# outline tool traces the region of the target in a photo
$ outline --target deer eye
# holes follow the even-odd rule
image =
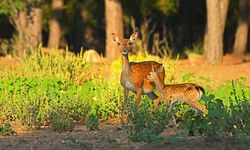
[[[130,47],[133,43],[134,42],[129,42]]]
[[[122,44],[118,43],[119,46]]]

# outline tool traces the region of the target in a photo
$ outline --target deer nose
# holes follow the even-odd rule
[[[122,48],[122,54],[127,54],[128,52],[128,48]]]

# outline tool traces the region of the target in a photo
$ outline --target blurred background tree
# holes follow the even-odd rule
[[[105,13],[106,31],[106,44],[105,51],[106,57],[112,60],[116,59],[119,57],[119,53],[121,53],[117,50],[116,45],[113,41],[111,34],[114,33],[115,33],[121,38],[123,38],[124,31],[123,26],[123,19],[122,17],[123,13],[122,9],[121,2],[120,0],[105,0]]]
[[[52,17],[50,18],[49,25],[49,34],[48,47],[51,48],[56,48],[60,46],[60,43],[62,35],[62,28],[60,23],[62,18],[64,6],[64,0],[53,0],[51,6],[52,13]]]
[[[239,0],[238,3],[238,23],[235,35],[235,39],[233,49],[234,54],[242,58],[247,49],[248,31],[248,14],[247,10],[248,8],[248,4],[247,0]]]
[[[220,63],[222,60],[222,55],[231,52],[242,57],[249,51],[250,47],[248,35],[248,24],[250,19],[248,10],[250,5],[248,0],[216,0],[215,2],[219,3],[216,11],[210,17],[209,8],[213,9],[211,2],[207,0],[137,0],[132,2],[128,0],[60,0],[25,0],[21,1],[17,0],[0,0],[0,21],[1,25],[0,32],[0,52],[3,54],[10,54],[22,56],[23,51],[28,52],[32,49],[36,49],[39,43],[47,47],[52,48],[56,47],[70,50],[77,53],[81,50],[94,49],[111,59],[119,58],[119,52],[110,38],[111,33],[115,32],[121,37],[128,37],[133,31],[138,31],[140,36],[137,42],[137,49],[141,51],[161,56],[169,56],[174,57],[178,55],[185,58],[187,50],[201,54],[204,54],[206,60],[211,63]],[[215,36],[212,34],[219,34],[219,36]],[[212,46],[216,44],[218,48]],[[213,22],[214,19],[218,21]],[[219,30],[212,30],[217,28]],[[216,27],[217,25],[222,27]]]
[[[1,6],[0,13],[8,16],[9,22],[13,27],[15,29],[15,33],[14,33],[10,43],[12,48],[17,51],[18,56],[22,56],[22,55],[24,51],[22,50],[28,50],[25,52],[28,52],[37,48],[39,44],[42,40],[42,25],[41,27],[42,16],[41,1],[39,0],[27,0],[23,1],[13,0],[2,0],[1,2]]]

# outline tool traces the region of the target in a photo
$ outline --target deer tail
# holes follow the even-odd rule
[[[201,98],[204,93],[205,95],[205,91],[204,88],[203,88],[200,86],[196,86],[197,91],[198,89],[199,94],[199,98]]]

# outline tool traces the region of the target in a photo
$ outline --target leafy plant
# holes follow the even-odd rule
[[[74,120],[71,118],[64,112],[60,110],[59,111],[55,111],[51,113],[49,117],[49,121],[53,130],[58,132],[71,131],[73,130],[75,126],[74,124]]]
[[[129,138],[133,141],[156,142],[158,141],[162,138],[158,135],[166,128],[169,118],[169,114],[167,111],[166,107],[160,106],[159,107],[156,111],[152,111],[152,104],[151,106],[149,102],[142,103],[141,107],[140,105],[140,110],[137,111],[134,103],[130,102],[128,106],[128,118],[131,123]]]
[[[6,123],[8,124],[3,124],[0,128],[0,134],[5,135],[16,135],[17,133],[12,129],[10,124]]]
[[[83,57],[82,53],[78,54],[80,55],[75,56],[66,50],[65,54],[60,52],[59,50],[52,50],[51,49],[52,53],[51,55],[47,54],[44,54],[41,47],[40,47],[35,51],[33,51],[31,55],[26,57],[25,56],[25,60],[22,64],[20,70],[20,74],[27,76],[50,77],[56,77],[61,80],[64,81],[70,80],[73,81],[78,84],[82,84],[85,81],[91,78],[90,75],[90,66],[87,62]]]
[[[100,123],[97,116],[93,114],[90,114],[88,117],[87,128],[91,130],[99,130],[99,127]]]
[[[239,134],[249,134],[249,125],[250,120],[249,116],[250,108],[250,102],[248,97],[247,97],[245,92],[248,88],[243,84],[241,79],[236,81],[229,82],[224,86],[218,87],[218,91],[215,91],[216,94],[221,94],[221,89],[224,89],[225,93],[229,93],[228,95],[224,95],[223,99],[216,98],[216,95],[208,95],[203,97],[209,111],[206,117],[203,117],[199,114],[194,116],[190,111],[187,111],[181,115],[179,115],[179,121],[182,128],[189,131],[189,134],[194,135],[198,133],[206,135],[221,135],[234,134],[232,135]],[[240,91],[241,88],[241,93]]]

